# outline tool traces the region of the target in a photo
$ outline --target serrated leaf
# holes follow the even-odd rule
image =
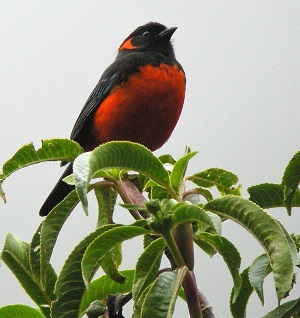
[[[168,199],[170,197],[168,191],[163,187],[158,186],[154,186],[151,189],[151,194],[150,192],[151,197],[151,200],[159,200]]]
[[[160,160],[153,155],[147,148],[139,144],[128,142],[117,141],[104,144],[98,147],[92,152],[83,154],[76,159],[74,163],[74,171],[77,190],[85,211],[87,214],[87,201],[86,194],[88,185],[93,176],[98,170],[110,168],[114,168],[137,171],[138,172],[153,180],[163,186],[169,187],[169,176],[168,172],[164,167]]]
[[[66,139],[49,139],[47,140],[42,140],[42,147],[37,150],[35,150],[33,143],[26,144],[16,152],[16,154],[3,165],[3,178],[7,178],[11,174],[16,171],[27,166],[45,161],[71,161],[76,157],[84,151],[76,142]]]
[[[174,311],[176,301],[181,284],[187,270],[188,268],[184,267],[171,272],[164,272],[158,276],[151,287],[150,287],[144,300],[140,317],[143,318],[171,318]]]
[[[39,282],[40,280],[40,254],[40,237],[41,229],[43,222],[42,222],[39,226],[34,235],[30,243],[30,247],[29,252],[30,250],[29,258],[31,271],[35,280]]]
[[[246,316],[246,307],[250,297],[253,291],[253,289],[250,283],[248,275],[249,268],[248,266],[241,274],[242,282],[239,295],[237,297],[233,303],[233,296],[235,292],[233,287],[231,294],[230,301],[230,308],[233,318],[245,318]]]
[[[154,240],[150,245],[149,244],[142,254],[138,260],[136,267],[133,288],[132,293],[134,301],[138,299],[143,291],[154,281],[157,275],[161,261],[162,256],[164,249],[166,245],[163,239],[162,238]]]
[[[149,285],[143,292],[140,298],[135,301],[134,303],[134,307],[133,316],[132,314],[131,318],[141,318],[141,312],[143,304],[143,302],[148,293],[149,289],[153,286],[151,285]]]
[[[266,208],[285,207],[284,200],[284,196],[285,186],[281,184],[275,184],[265,183],[249,187],[247,190],[249,192],[251,201],[257,204],[262,208]],[[298,188],[297,188],[294,194],[294,197],[292,205],[295,206],[300,206],[300,192]]]
[[[179,159],[174,165],[171,173],[170,178],[171,185],[178,194],[180,186],[183,181],[183,179],[188,163],[192,157],[193,157],[198,153],[196,152],[189,152],[189,153]]]
[[[218,168],[211,168],[204,171],[200,172],[188,177],[188,181],[189,180],[201,187],[209,188],[215,186],[216,186],[221,193],[224,193],[229,194],[233,192],[232,187],[237,184],[238,180],[237,176],[231,172]]]
[[[210,201],[213,200],[213,196],[211,192],[207,189],[200,187],[197,188],[192,190],[193,191],[188,191],[185,193],[184,194],[184,201],[188,201],[194,204],[198,204],[201,203],[200,195],[206,199],[206,201]]]
[[[266,315],[261,318],[289,318],[291,317],[298,318],[300,314],[300,297],[299,299],[293,300],[280,305],[280,306],[276,308],[270,312]]]
[[[241,277],[239,273],[241,262],[241,258],[239,253],[235,246],[227,239],[224,237],[219,236],[208,233],[200,233],[195,236],[200,237],[210,244],[214,249],[218,251],[223,258],[227,265],[232,277],[234,285],[234,291],[232,300],[234,302],[238,295],[241,287],[242,281]]]
[[[137,204],[118,204],[122,207],[128,210],[146,211],[147,211],[147,209]]]
[[[98,186],[100,187],[95,187],[94,190],[97,199],[98,205],[98,213],[97,228],[102,226],[108,224],[112,223],[112,218],[117,197],[117,192],[110,187],[104,186]]]
[[[264,305],[264,300],[263,285],[264,279],[269,272],[270,274],[269,261],[269,260],[266,254],[263,254],[255,259],[249,269],[249,279],[251,284],[253,288],[256,292],[258,296],[261,301],[262,305]]]
[[[211,257],[212,257],[217,253],[216,249],[212,247],[212,245],[207,242],[204,238],[197,234],[195,235],[194,236],[194,242],[206,253]]]
[[[226,196],[215,200],[214,200],[206,204],[205,209],[217,214],[222,217],[228,218],[238,223],[248,230],[255,237],[265,250],[269,258],[274,277],[278,300],[283,299],[288,291],[292,288],[293,274],[293,263],[290,248],[285,236],[281,228],[275,220],[258,206],[249,200],[233,196]]]
[[[57,279],[57,275],[49,262],[47,265],[47,270],[43,279],[43,283],[40,275],[41,265],[41,247],[40,240],[41,230],[43,223],[43,221],[36,231],[33,237],[29,247],[30,254],[29,255],[29,259],[31,271],[33,278],[41,287],[41,289],[45,290],[45,294],[49,300],[55,300],[56,296],[54,293],[55,284]],[[41,308],[44,314],[47,313],[47,317],[50,317],[50,312],[49,308],[45,308],[44,306]],[[47,310],[47,312],[44,311]]]
[[[5,240],[5,244],[2,252],[1,257],[4,262],[13,273],[16,277],[21,285],[34,302],[41,307],[45,305],[49,305],[50,295],[47,295],[44,290],[42,290],[40,285],[35,280],[32,274],[31,269],[29,262],[29,244],[16,237],[13,233],[8,233]]]
[[[179,224],[187,222],[203,222],[209,225],[215,232],[215,233],[220,234],[221,232],[222,223],[220,218],[215,216],[211,217],[210,213],[201,208],[200,207],[188,204],[183,204],[185,205],[181,205],[174,211],[172,219],[172,224],[173,226],[177,226]]]
[[[30,307],[26,305],[18,304],[14,305],[9,305],[1,307],[0,308],[0,317],[5,318],[45,318],[45,316],[37,309]]]
[[[295,243],[293,239],[286,229],[279,220],[276,220],[277,224],[278,223],[282,230],[289,245],[290,249],[290,251],[292,259],[293,265],[298,266],[299,266],[299,260],[298,251]]]
[[[134,237],[148,233],[149,231],[143,228],[135,226],[120,226],[120,227],[112,229],[100,235],[89,245],[84,254],[82,261],[82,272],[85,283],[88,285],[96,271],[98,269],[106,254],[111,252],[116,245]]]
[[[109,278],[107,275],[101,276],[100,278],[96,279],[89,284],[89,289],[85,291],[82,300],[80,307],[80,317],[94,300],[101,300],[105,298],[107,294],[127,293],[131,291],[133,283],[134,270],[122,270],[121,273],[126,279],[124,283],[122,284],[117,283]]]
[[[300,151],[293,156],[293,157],[288,164],[283,175],[282,179],[282,183],[285,187],[284,196],[284,203],[289,215],[290,215],[295,194],[300,182]]]
[[[102,268],[107,275],[113,280],[117,283],[124,283],[126,277],[122,275],[118,269],[122,261],[122,253],[121,244],[117,244],[112,250],[111,252],[105,255],[101,264]]]
[[[176,161],[170,154],[165,154],[158,157],[158,159],[164,164],[169,164],[173,165],[177,162]]]
[[[51,318],[73,318],[78,316],[81,300],[86,289],[83,279],[81,269],[81,264],[82,258],[86,249],[94,239],[106,231],[119,226],[120,225],[113,224],[102,227],[96,230],[85,238],[79,243],[68,257],[61,271],[56,283],[55,292],[57,296],[57,300],[52,303],[51,314]]]
[[[44,220],[41,228],[40,247],[40,260],[41,282],[44,287],[46,284],[46,279],[48,276],[48,272],[50,259],[52,255],[53,249],[61,229],[67,219],[77,204],[79,200],[75,190],[74,190],[68,194],[66,198],[55,207],[48,215]]]

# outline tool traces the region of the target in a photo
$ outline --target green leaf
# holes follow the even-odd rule
[[[0,317],[3,318],[45,318],[45,316],[37,309],[30,307],[26,305],[18,304],[14,305],[9,305],[2,307],[0,307]]]
[[[159,185],[169,187],[169,173],[164,167],[160,160],[153,155],[152,152],[143,146],[135,143],[116,141],[104,144],[98,147],[92,152],[83,154],[74,161],[74,171],[77,190],[85,211],[87,214],[87,201],[86,194],[88,185],[93,176],[98,170],[111,168],[115,168],[136,171],[157,182]]]
[[[215,233],[220,234],[222,225],[221,221],[219,217],[215,217],[215,215],[211,216],[210,212],[206,211],[200,207],[188,204],[183,204],[178,207],[173,214],[172,223],[173,226],[177,226],[179,224],[187,222],[203,222],[207,224],[212,228]]]
[[[138,299],[143,291],[154,281],[157,275],[160,265],[163,252],[166,245],[163,239],[162,238],[154,240],[145,250],[138,260],[135,273],[133,288],[132,292],[134,301]]]
[[[174,165],[171,173],[170,178],[171,185],[176,192],[179,193],[179,189],[181,184],[182,184],[184,175],[185,174],[188,163],[192,157],[193,157],[198,153],[196,152],[189,152],[189,153],[179,159]]]
[[[74,190],[68,194],[67,197],[54,208],[43,221],[41,229],[40,246],[40,260],[41,282],[43,286],[45,286],[48,275],[49,264],[55,244],[61,229],[70,214],[77,204],[79,200],[75,190]]]
[[[164,272],[157,277],[153,284],[149,289],[144,300],[140,317],[143,318],[171,318],[174,311],[174,309],[179,290],[180,290],[181,284],[187,270],[188,268],[184,267],[171,272]]]
[[[300,297],[299,299],[293,300],[280,305],[280,306],[276,308],[272,311],[270,312],[266,315],[261,318],[289,318],[291,317],[298,318],[300,314]]]
[[[47,140],[42,140],[42,147],[37,150],[35,150],[33,143],[26,144],[16,152],[16,154],[3,165],[3,179],[7,178],[11,174],[16,171],[27,166],[38,163],[46,161],[72,161],[76,157],[84,151],[76,142],[66,139],[49,139]]]
[[[194,204],[200,204],[201,202],[200,196],[204,197],[207,200],[205,201],[209,201],[213,200],[213,196],[210,190],[200,187],[199,187],[189,191],[189,190],[183,194],[184,201],[188,201]]]
[[[107,275],[102,276],[99,278],[91,282],[89,289],[85,291],[82,300],[80,307],[80,317],[94,300],[101,300],[105,298],[107,294],[127,293],[131,291],[133,283],[134,270],[124,270],[120,273],[125,277],[127,277],[124,283],[122,284],[117,283],[109,278]]]
[[[258,296],[261,301],[262,305],[264,305],[264,301],[263,286],[264,279],[270,272],[269,260],[266,254],[263,254],[255,259],[249,269],[249,279],[251,284],[253,288],[256,292]]]
[[[216,249],[212,247],[212,245],[208,243],[205,239],[206,238],[201,237],[201,235],[198,235],[198,233],[194,235],[194,241],[198,246],[199,247],[206,253],[211,257],[212,257],[217,253]]]
[[[290,248],[285,236],[281,228],[275,220],[258,206],[249,200],[233,196],[226,196],[207,203],[205,209],[217,214],[222,217],[228,218],[240,224],[252,234],[264,248],[269,258],[274,277],[278,300],[283,299],[288,291],[292,288],[293,274],[293,263]]]
[[[218,251],[223,258],[227,265],[232,277],[234,285],[234,291],[232,299],[234,303],[239,293],[241,287],[242,281],[241,277],[239,273],[241,263],[241,259],[240,255],[238,251],[235,247],[229,240],[224,237],[219,236],[208,233],[201,233],[196,235],[196,237],[200,237],[210,244],[214,249]]]
[[[85,282],[87,286],[95,273],[101,264],[106,254],[111,252],[115,247],[116,245],[134,237],[148,233],[149,231],[143,228],[135,226],[121,226],[110,230],[100,235],[90,244],[86,250],[82,260],[82,273]]]
[[[111,224],[112,222],[112,218],[117,197],[117,193],[111,187],[103,186],[98,186],[100,187],[95,187],[94,189],[98,204],[98,215],[97,228],[107,224]]]
[[[169,194],[167,190],[163,187],[157,186],[152,186],[151,189],[151,200],[160,200],[167,199],[169,198]]]
[[[220,192],[225,194],[229,194],[233,192],[232,188],[238,181],[238,177],[234,174],[231,172],[218,168],[211,168],[201,172],[193,175],[187,178],[189,180],[201,187],[209,188],[215,186],[217,187]]]
[[[158,157],[158,159],[164,164],[169,164],[173,165],[177,162],[176,161],[170,154],[165,154]]]
[[[36,231],[33,237],[29,247],[30,255],[29,259],[31,271],[33,278],[41,287],[45,291],[45,295],[52,301],[56,299],[56,295],[54,294],[54,290],[57,278],[56,274],[50,263],[47,264],[45,274],[42,281],[40,274],[41,265],[41,247],[40,240],[41,230],[43,223],[43,221]],[[45,315],[50,318],[50,308],[45,307],[40,307]]]
[[[284,196],[285,186],[281,184],[275,184],[265,183],[250,187],[246,190],[249,192],[251,201],[257,204],[262,208],[266,208],[285,207],[284,200]],[[300,190],[297,188],[294,194],[293,206],[300,206]]]
[[[52,303],[51,314],[52,314],[51,318],[73,318],[78,316],[81,300],[86,289],[83,279],[81,269],[81,263],[83,255],[86,249],[94,239],[106,231],[119,226],[115,224],[111,224],[98,229],[89,235],[78,244],[67,259],[61,271],[56,284],[55,293],[57,296],[57,300]]]
[[[235,293],[234,287],[232,290],[230,300],[230,308],[233,318],[245,318],[246,316],[246,307],[250,297],[253,291],[248,275],[249,267],[248,267],[241,273],[242,283],[241,285],[240,292],[235,300],[235,302],[233,302],[233,297]]]
[[[286,229],[279,220],[276,220],[277,224],[278,223],[282,230],[284,234],[289,245],[292,259],[293,265],[298,266],[299,266],[299,259],[298,252],[295,241],[293,239]]]
[[[284,203],[289,215],[290,215],[295,194],[300,182],[300,151],[293,156],[293,157],[288,164],[283,175],[282,179],[282,183],[285,187],[284,196]]]
[[[4,262],[13,273],[16,277],[21,285],[34,302],[40,306],[49,305],[47,296],[45,292],[35,280],[33,275],[31,269],[29,262],[29,244],[16,237],[13,233],[8,233],[5,240],[5,244],[2,252],[1,257]]]
[[[30,250],[29,259],[30,263],[31,271],[35,280],[39,282],[40,280],[40,247],[41,247],[40,243],[40,239],[41,229],[43,222],[42,222],[37,229],[31,241],[30,246]]]
[[[101,264],[102,268],[107,275],[113,280],[118,283],[124,283],[126,277],[121,274],[118,270],[119,267],[122,261],[122,253],[121,244],[117,244],[111,251],[111,252],[105,255]]]
[[[122,207],[130,211],[131,210],[143,211],[143,212],[147,211],[147,209],[137,204],[118,204]]]

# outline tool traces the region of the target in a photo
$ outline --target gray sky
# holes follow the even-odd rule
[[[170,153],[176,158],[181,156],[187,143],[200,153],[192,160],[189,170],[190,174],[212,167],[220,167],[238,174],[245,195],[248,186],[264,182],[280,182],[286,164],[300,147],[299,129],[300,73],[300,3],[296,1],[172,1],[1,1],[0,20],[0,35],[1,41],[0,60],[1,140],[0,163],[10,158],[18,148],[32,140],[38,148],[41,139],[57,137],[68,137],[82,106],[104,70],[115,58],[117,49],[124,38],[139,25],[152,21],[179,27],[174,36],[175,53],[186,72],[187,86],[185,106],[179,122],[171,138],[156,154]],[[31,237],[41,220],[38,214],[39,207],[62,172],[57,163],[45,163],[19,171],[4,183],[8,204],[0,203],[1,222],[0,227],[0,249],[3,245],[6,232],[11,231],[25,241],[30,241]],[[230,317],[228,300],[232,281],[225,263],[217,256],[211,259],[197,250],[196,259],[196,274],[199,286],[203,290],[219,317]],[[85,217],[78,207],[63,229],[52,259],[55,268],[59,271],[65,259],[76,243],[94,228],[95,214],[91,203],[89,218]],[[243,257],[242,270],[249,265],[253,259],[263,252],[256,241],[244,230],[226,221],[223,232],[238,248]],[[11,274],[3,264],[0,269],[0,306],[11,303],[32,303]],[[248,309],[248,317],[259,317],[276,306],[275,291],[271,275],[265,283],[265,307],[261,307],[257,297],[253,294]],[[295,208],[292,217],[287,218],[285,210],[269,211],[284,223],[290,232],[300,233],[298,212]],[[136,261],[136,256],[125,244],[123,269],[133,267]],[[131,223],[130,217],[122,209],[118,209],[117,216],[120,221]],[[180,302],[173,317],[185,317],[186,309]]]

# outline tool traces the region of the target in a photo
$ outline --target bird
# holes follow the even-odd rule
[[[176,59],[171,38],[178,27],[169,27],[157,22],[150,22],[137,28],[120,44],[115,60],[106,69],[84,105],[74,125],[70,138],[80,144],[84,151],[90,151],[102,144],[111,141],[129,141],[141,144],[153,151],[157,150],[168,140],[176,125],[181,114],[185,98],[186,82],[185,73],[182,66]],[[45,216],[73,190],[74,186],[65,183],[62,179],[72,173],[72,163],[70,163],[40,209],[39,215]]]

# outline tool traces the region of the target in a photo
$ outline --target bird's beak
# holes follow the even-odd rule
[[[160,39],[169,40],[170,40],[174,32],[176,31],[177,27],[171,27],[167,29],[158,34],[158,36]]]

